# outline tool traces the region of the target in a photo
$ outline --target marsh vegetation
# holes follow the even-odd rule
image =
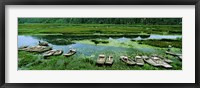
[[[34,53],[23,51],[18,51],[18,69],[21,70],[182,70],[182,62],[176,57],[164,54],[170,44],[172,46],[171,51],[175,53],[182,53],[182,31],[181,18],[152,18],[146,19],[142,18],[138,19],[134,18],[100,18],[96,19],[92,18],[82,19],[84,18],[45,18],[19,18],[18,23],[18,47],[26,45],[31,46],[36,46],[38,43],[38,41],[44,41],[48,43],[53,49],[63,50],[63,53],[67,53],[71,49],[76,49],[77,53],[72,56],[68,57],[64,57],[63,55],[57,56],[51,56],[47,58],[43,58],[42,53]],[[156,54],[164,57],[169,59],[174,62],[170,64],[174,67],[170,69],[159,67],[155,67],[148,64],[144,64],[144,66],[129,66],[119,60],[120,56],[124,55],[130,57],[128,58],[134,59],[136,55],[145,55],[149,56],[153,54]],[[99,66],[95,65],[97,59],[99,54],[103,54],[107,56],[112,55],[115,63],[111,66]]]

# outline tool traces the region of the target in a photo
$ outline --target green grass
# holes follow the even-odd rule
[[[166,55],[165,54],[165,50],[167,50],[167,48],[161,48],[147,45],[143,44],[138,44],[138,42],[134,42],[129,40],[126,42],[121,43],[115,40],[109,40],[109,42],[110,43],[103,44],[105,43],[100,43],[96,46],[112,46],[117,47],[132,48],[136,50],[130,51],[126,51],[114,52],[114,55],[112,50],[110,53],[110,50],[105,50],[105,54],[108,55],[112,54],[115,60],[114,64],[111,66],[97,66],[95,65],[97,57],[100,52],[94,52],[93,55],[89,56],[86,56],[82,54],[80,55],[75,55],[70,57],[58,56],[52,56],[45,59],[38,53],[32,53],[23,51],[19,51],[18,53],[19,57],[18,65],[18,69],[23,70],[181,70],[182,68],[182,62],[178,60],[178,58],[172,56]],[[171,69],[167,69],[160,67],[155,67],[148,64],[147,63],[142,67],[135,65],[137,66],[127,66],[126,64],[119,60],[119,56],[122,55],[126,55],[130,58],[134,58],[137,55],[148,55],[156,54],[166,57],[174,61],[174,62],[170,64],[174,67]],[[79,40],[74,42],[85,44],[93,44],[95,43],[90,40]],[[180,53],[179,48],[172,48],[172,51],[178,53]],[[144,50],[140,50],[144,48],[144,47],[148,49],[148,51]],[[108,40],[101,40],[104,41],[108,41]]]
[[[91,56],[79,55],[78,57],[75,55],[70,57],[58,56],[52,56],[47,58],[43,58],[40,53],[33,53],[22,51],[18,51],[18,69],[21,70],[182,70],[182,62],[175,57],[167,55],[164,53],[169,44],[173,46],[172,51],[179,53],[182,46],[181,39],[173,40],[151,40],[139,41],[141,40],[133,41],[120,42],[118,41],[105,39],[99,40],[98,37],[121,37],[134,36],[136,37],[141,36],[145,38],[150,36],[148,34],[161,34],[182,35],[182,29],[181,25],[126,25],[104,24],[18,24],[18,33],[22,35],[48,35],[55,34],[59,35],[60,34],[64,37],[60,38],[52,39],[52,37],[46,36],[48,37],[43,36],[46,41],[52,44],[59,45],[66,45],[75,43],[90,44],[95,44],[98,46],[109,46],[129,48],[133,49],[133,52],[127,51],[121,51],[113,55],[115,60],[114,64],[111,66],[99,66],[95,65],[99,52],[94,53],[95,56]],[[137,55],[150,55],[155,53],[169,58],[175,62],[170,64],[174,67],[171,69],[167,69],[160,67],[155,67],[150,65],[146,63],[143,67],[137,66],[127,66],[126,64],[119,60],[119,56],[124,54],[128,55],[131,59]],[[95,39],[73,40],[70,39],[76,37],[89,37]],[[112,50],[108,50],[104,52],[111,55]]]
[[[116,56],[118,55],[113,55],[114,57],[115,62],[114,63],[112,66],[105,66],[107,65],[101,66],[97,66],[96,64],[96,60],[97,58],[93,56],[93,57],[81,55],[78,57],[73,56],[69,57],[59,56],[52,56],[44,59],[41,55],[41,54],[32,53],[23,51],[19,51],[18,53],[19,57],[18,64],[18,69],[21,70],[181,70],[182,68],[182,63],[177,58],[170,56],[167,55],[165,56],[174,61],[174,62],[170,64],[174,67],[171,69],[166,69],[162,67],[155,67],[148,64],[147,63],[143,66],[142,67],[140,66],[134,65],[136,66],[129,66],[123,62],[118,59],[120,58]],[[131,58],[135,56],[136,55],[130,55],[129,58]],[[141,55],[144,55],[144,53],[141,53]]]
[[[105,34],[110,35],[117,34],[117,35],[121,34],[125,35],[132,34],[182,34],[182,26],[180,25],[134,25],[136,24],[131,25],[127,25],[105,24],[18,24],[18,33],[21,34],[57,34],[72,35],[76,35],[83,36],[97,34],[95,35],[101,34]]]
[[[145,44],[158,47],[164,48],[168,48],[169,44],[170,45],[177,48],[182,48],[182,38],[181,40],[179,39],[173,40],[175,39],[164,39],[158,40],[154,39],[150,39],[148,40],[137,40],[139,44]]]

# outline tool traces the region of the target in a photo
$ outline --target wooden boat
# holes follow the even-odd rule
[[[50,50],[44,53],[43,54],[44,57],[48,57],[53,55],[55,52],[54,50]]]
[[[40,40],[38,45],[43,46],[49,46],[47,42],[40,42]]]
[[[135,59],[137,65],[143,66],[144,65],[144,61],[142,57],[140,56],[136,56]]]
[[[27,46],[22,46],[17,49],[21,51],[24,50],[25,50],[29,47]]]
[[[148,59],[150,57],[146,56],[141,56],[142,59],[145,60],[143,59]]]
[[[152,59],[154,58],[144,58],[144,61],[149,64],[156,67],[160,66],[162,65],[157,63]]]
[[[103,65],[105,63],[106,59],[105,55],[101,54],[100,54],[96,62],[96,64],[101,65]]]
[[[64,52],[61,50],[55,50],[55,53],[52,55],[58,56],[56,55],[60,55]]]
[[[161,66],[167,68],[172,68],[172,66],[167,63],[160,58],[155,56],[153,56],[149,58],[151,59],[159,66]]]
[[[25,51],[32,52],[36,52],[40,53],[51,50],[52,48],[53,47],[45,46],[32,46],[34,47],[30,47],[25,50]]]
[[[73,55],[77,52],[76,51],[75,49],[70,49],[68,53],[64,54],[64,56],[68,57]]]
[[[120,56],[120,60],[127,64],[128,65],[135,65],[137,63],[135,62],[132,60],[130,60],[127,56]]]
[[[111,56],[110,56],[106,59],[105,64],[110,65],[112,65],[114,61],[113,57]]]

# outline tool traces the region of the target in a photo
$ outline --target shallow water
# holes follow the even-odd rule
[[[77,53],[74,55],[76,55],[93,56],[91,55],[96,56],[99,54],[107,54],[116,55],[114,54],[119,53],[124,54],[128,52],[126,51],[130,51],[134,50],[130,48],[119,47],[107,46],[103,46],[92,44],[86,44],[78,43],[67,45],[55,45],[50,43],[49,45],[53,47],[53,49],[56,49],[63,50],[64,53],[66,53],[70,50],[68,49],[72,49],[72,48],[77,50]],[[30,46],[34,46],[38,44],[38,41],[44,41],[44,39],[38,39],[34,37],[30,36],[18,36],[18,47],[26,45]]]
[[[36,46],[38,43],[38,41],[44,41],[50,43],[48,44],[54,48],[52,49],[56,49],[63,50],[65,54],[66,53],[70,50],[68,49],[72,49],[72,48],[77,50],[77,53],[73,56],[80,57],[81,55],[86,56],[95,56],[95,57],[99,55],[100,54],[113,55],[117,56],[131,54],[136,51],[147,52],[155,52],[156,50],[152,48],[146,47],[142,47],[141,49],[141,45],[137,44],[138,48],[137,47],[131,48],[125,47],[107,46],[98,45],[92,44],[87,44],[75,42],[74,44],[67,44],[69,45],[61,44],[53,44],[47,41],[53,40],[59,38],[63,38],[62,35],[58,35],[53,37],[51,36],[46,36],[44,37],[40,35],[34,36],[19,35],[18,38],[18,47],[26,45],[31,46]],[[164,39],[162,38],[168,39],[172,39],[181,38],[181,36],[159,35],[152,35],[148,38],[145,39]],[[126,43],[126,42],[131,40],[133,38],[124,38],[126,37],[118,38],[114,38],[110,37],[106,40],[115,41],[116,41],[120,43]],[[137,39],[141,39],[139,36],[138,38],[134,38]]]

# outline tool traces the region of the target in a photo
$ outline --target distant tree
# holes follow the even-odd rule
[[[135,24],[154,25],[158,24],[159,25],[178,25],[182,24],[182,19],[180,18],[18,18],[18,23],[55,23],[72,24]]]

